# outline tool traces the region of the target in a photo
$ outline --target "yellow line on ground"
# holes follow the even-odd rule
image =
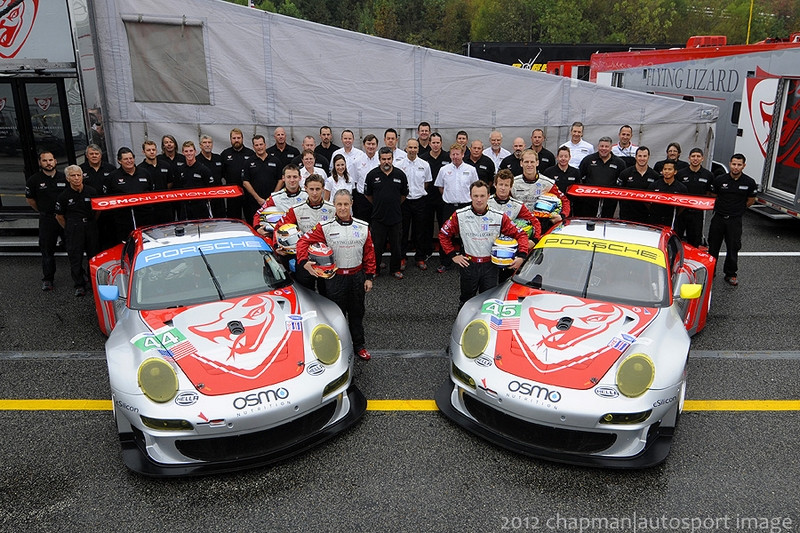
[[[111,400],[71,399],[0,399],[0,411],[107,411],[112,409]],[[723,411],[800,411],[800,400],[686,400],[683,410],[694,412]],[[368,400],[367,411],[436,411],[437,407],[433,400]]]

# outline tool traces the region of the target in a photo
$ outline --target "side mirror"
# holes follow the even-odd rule
[[[119,297],[119,288],[115,285],[99,285],[97,288],[99,296],[101,301],[116,301]]]
[[[689,283],[681,285],[680,290],[680,298],[682,299],[689,300],[696,299],[700,297],[702,293],[702,284],[687,284]]]

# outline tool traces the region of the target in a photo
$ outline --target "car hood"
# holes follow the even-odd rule
[[[148,329],[130,341],[144,350],[156,348],[164,355],[171,357],[201,394],[220,395],[267,386],[293,378],[302,373],[305,362],[303,332],[304,320],[315,318],[302,315],[295,290],[289,288],[239,298],[207,303],[185,308],[138,312]]]
[[[596,385],[616,362],[659,315],[659,309],[605,302],[548,292],[512,284],[505,295],[505,303],[518,302],[518,320],[483,314],[484,318],[496,332],[495,351],[495,363],[498,368],[521,378],[576,389],[587,389]]]

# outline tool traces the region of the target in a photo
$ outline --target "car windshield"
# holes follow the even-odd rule
[[[519,272],[514,278],[515,282],[536,288],[580,297],[625,304],[658,307],[669,305],[666,269],[655,262],[618,254],[602,252],[596,249],[581,249],[537,246]]]
[[[130,301],[130,308],[146,310],[191,305],[263,292],[287,285],[289,280],[285,270],[267,249],[249,249],[216,253],[198,253],[137,268],[134,273]]]

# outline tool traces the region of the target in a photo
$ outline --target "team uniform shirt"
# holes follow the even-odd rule
[[[532,237],[537,240],[541,237],[541,224],[534,214],[520,201],[510,196],[504,200],[498,199],[495,194],[489,198],[488,205],[490,209],[503,213],[513,221],[517,219],[527,220],[531,224],[533,229],[532,233]]]
[[[513,223],[510,218],[503,213],[490,209],[482,214],[476,213],[470,205],[457,210],[445,223],[440,230],[439,239],[443,250],[451,259],[456,253],[452,240],[457,236],[461,237],[464,255],[471,259],[485,260],[491,257],[491,252],[495,239],[502,234],[514,238],[518,241],[518,249],[515,256],[525,258],[527,254],[529,242],[526,234]]]
[[[563,219],[570,215],[570,202],[566,195],[560,191],[551,178],[538,174],[538,179],[531,181],[526,180],[522,175],[516,176],[511,191],[511,196],[520,201],[533,213],[537,216],[544,218],[550,218],[550,214],[538,212],[535,209],[536,202],[542,194],[548,193],[556,196],[561,200],[562,206],[560,213]]]
[[[259,197],[266,198],[274,192],[280,178],[282,166],[280,161],[276,158],[268,154],[263,160],[258,155],[251,159],[247,168],[243,176],[243,181],[249,182],[251,186]]]
[[[367,175],[370,171],[379,166],[379,160],[378,153],[377,150],[371,158],[363,151],[356,164],[356,172],[350,176],[355,176],[355,185],[357,192],[364,194],[364,189]]]
[[[196,161],[193,165],[184,164],[178,172],[177,187],[185,189],[210,187],[214,185],[213,176],[206,166]]]
[[[330,163],[332,160],[333,156],[340,148],[337,144],[331,143],[327,149],[321,144],[317,145],[314,150],[315,154],[318,154],[326,159]],[[329,166],[325,168],[330,168]]]
[[[285,145],[283,150],[280,150],[275,143],[267,149],[267,153],[273,157],[277,158],[280,163],[279,167],[279,171],[282,171],[283,167],[292,162],[295,157],[299,156],[301,152],[294,146],[287,144]]]
[[[333,172],[333,160],[336,155],[342,155],[345,159],[347,170],[349,175],[353,180],[357,175],[357,165],[364,153],[363,151],[357,148],[353,147],[350,152],[346,152],[344,148],[340,148],[335,151],[330,158],[329,171]]]
[[[554,180],[556,185],[561,192],[566,194],[570,186],[580,184],[581,182],[581,176],[580,172],[577,168],[567,165],[566,170],[562,170],[558,165],[553,165],[540,173]]]
[[[631,166],[624,169],[620,174],[618,184],[620,188],[639,190],[649,190],[654,183],[660,179],[660,175],[648,166],[644,174],[640,173],[635,166]],[[649,215],[649,209],[647,203],[635,201],[622,201],[620,204],[620,217],[627,220],[642,221],[646,221]]]
[[[578,168],[584,158],[595,151],[593,145],[582,139],[578,144],[573,144],[571,140],[559,146],[566,146],[570,151],[571,157],[569,163],[572,167]]]
[[[157,156],[157,159],[165,163],[169,164],[172,168],[173,173],[176,177],[182,168],[186,163],[185,156],[179,152],[175,154],[174,158],[170,159],[166,154],[162,153]]]
[[[689,163],[685,161],[681,160],[675,160],[675,168],[676,172],[689,167]],[[664,164],[669,160],[665,159],[657,162],[653,167],[656,172],[660,174]]]
[[[604,162],[598,153],[596,152],[582,159],[579,168],[584,183],[588,185],[612,187],[617,185],[620,174],[626,167],[625,162],[616,156],[610,155],[609,159]]]
[[[232,147],[227,147],[220,155],[223,161],[223,176],[227,185],[242,185],[244,175],[249,167],[252,160],[257,157],[254,151],[250,148],[244,147],[237,151]]]
[[[353,178],[349,178],[349,181],[346,181],[343,176],[339,176],[335,178],[333,176],[329,176],[325,182],[324,189],[330,192],[331,198],[333,198],[336,192],[343,189],[348,191],[352,193],[353,188],[355,185]]]
[[[141,162],[137,167],[148,174],[154,191],[160,191],[166,190],[174,183],[175,179],[173,171],[173,166],[160,159],[156,159],[156,164],[152,165],[146,161]]]
[[[475,167],[479,179],[491,185],[493,181],[495,173],[495,165],[488,156],[482,155],[477,162],[472,161],[471,157],[468,153],[463,162]]]
[[[672,206],[653,203],[650,207],[651,216],[649,221],[652,223],[670,225],[676,208]],[[651,185],[649,190],[656,192],[660,192],[668,194],[687,194],[687,190],[685,186],[675,179],[669,184],[661,177]]]
[[[88,222],[89,221],[94,221],[94,213],[91,203],[91,199],[98,196],[97,192],[93,187],[85,185],[80,192],[69,187],[59,195],[54,208],[54,214],[64,216],[67,221],[71,220]]]
[[[745,212],[747,208],[747,200],[756,196],[758,191],[758,187],[756,183],[750,176],[743,174],[737,179],[733,179],[729,173],[715,178],[712,185],[712,192],[717,195],[714,208],[714,212],[720,215],[730,217],[735,217],[742,216]]]
[[[516,155],[512,153],[501,161],[500,166],[496,168],[498,172],[504,169],[510,170],[515,176],[522,173],[521,161]]]
[[[305,191],[299,190],[294,193],[289,193],[285,188],[271,194],[255,213],[253,221],[253,228],[261,224],[261,215],[269,208],[274,207],[286,214],[292,208],[306,202],[308,197]]]
[[[201,152],[196,157],[197,162],[207,167],[211,173],[213,181],[213,186],[218,186],[223,185],[223,160],[220,154],[212,153],[210,159],[208,158]]]
[[[34,174],[27,180],[26,184],[25,197],[36,201],[38,211],[42,214],[53,214],[57,200],[60,194],[66,190],[69,186],[64,173],[57,170],[52,178],[42,172],[38,172]]]
[[[107,162],[101,161],[99,168],[96,170],[90,165],[88,161],[86,161],[80,165],[83,172],[83,181],[84,185],[88,185],[94,188],[97,193],[101,194],[105,193],[103,189],[107,176],[115,170],[114,166]]]
[[[380,168],[373,169],[366,177],[364,195],[372,197],[373,207],[372,220],[387,225],[398,224],[402,222],[402,212],[401,205],[404,199],[409,193],[407,177],[400,169],[393,167],[388,175]]]
[[[306,233],[312,230],[319,223],[335,219],[335,207],[327,201],[315,206],[311,206],[307,201],[289,209],[286,215],[280,220],[276,226],[278,228],[285,224],[296,224],[300,233]]]
[[[353,218],[348,221],[344,221],[335,218],[326,222],[319,224],[310,232],[303,235],[299,240],[297,246],[297,256],[298,264],[301,265],[308,261],[308,247],[314,243],[326,243],[331,249],[338,270],[364,269],[368,279],[372,279],[376,270],[374,247],[367,222]]]
[[[431,170],[432,180],[436,180],[441,169],[452,161],[450,161],[449,153],[445,153],[444,151],[440,151],[439,155],[434,157],[431,154],[429,150],[425,155],[421,154],[418,156],[425,160],[429,165]]]
[[[479,179],[476,169],[471,165],[464,163],[457,168],[453,163],[449,163],[441,169],[435,182],[435,187],[442,187],[442,198],[445,203],[452,204],[462,204],[471,202],[470,189],[470,185]]]
[[[405,151],[399,148],[396,148],[393,152],[393,166],[397,167],[401,161],[407,158],[407,155]]]
[[[427,193],[425,184],[433,181],[431,169],[429,163],[420,157],[415,158],[412,162],[406,157],[397,166],[406,176],[409,190],[408,199],[413,200],[424,197]]]
[[[556,156],[546,148],[542,147],[542,149],[537,153],[538,157],[538,168],[545,169],[557,164]],[[529,149],[533,149],[532,145]]]
[[[309,175],[316,174],[322,177],[323,179],[327,179],[328,175],[326,171],[321,167],[315,166],[312,172],[301,166],[300,169],[301,180],[304,181]]]
[[[141,193],[153,190],[152,184],[149,177],[149,173],[135,166],[133,174],[129,174],[121,168],[118,168],[107,177],[106,188],[107,193],[111,195],[134,194]]]
[[[626,147],[621,147],[618,143],[613,145],[611,150],[612,154],[618,157],[624,161],[628,167],[635,165],[635,156],[638,145],[630,144]]]
[[[483,150],[483,154],[491,159],[496,169],[500,170],[500,163],[507,157],[512,153],[501,146],[499,151],[496,155],[493,151],[491,146]]]
[[[701,167],[695,173],[689,166],[677,172],[675,180],[682,182],[690,195],[704,196],[711,191],[714,179],[713,173],[708,169]]]
[[[326,177],[328,171],[331,167],[331,163],[329,159],[320,154],[316,153],[314,155],[315,158],[314,167],[322,171]],[[302,154],[294,158],[291,163],[303,169]],[[323,175],[321,172],[320,175]]]

